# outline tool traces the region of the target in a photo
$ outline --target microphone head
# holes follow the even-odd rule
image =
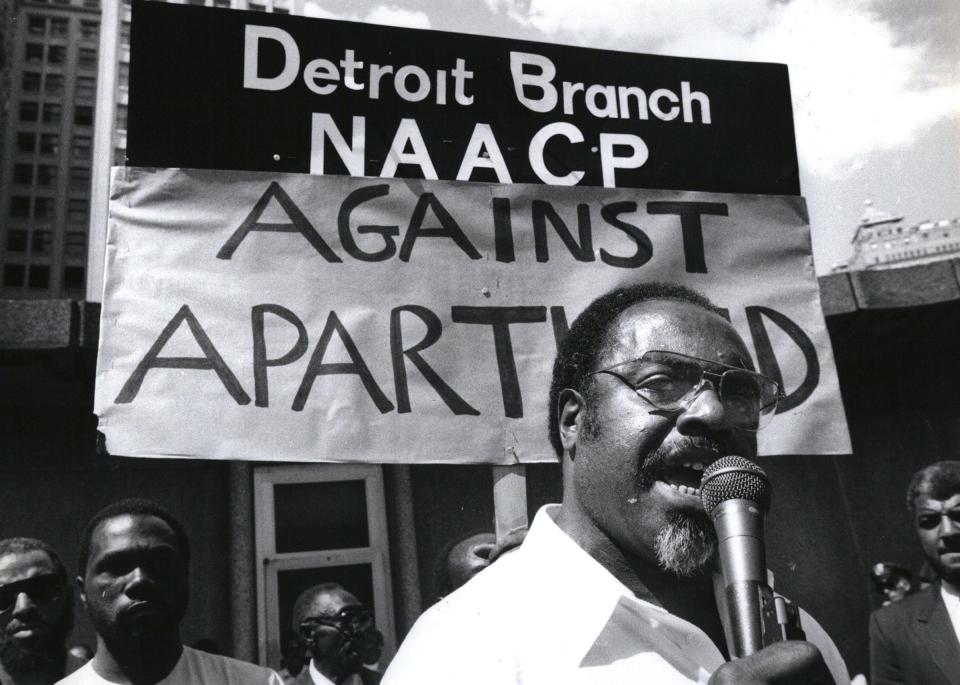
[[[701,498],[705,510],[709,515],[722,502],[735,499],[743,499],[756,503],[765,514],[769,508],[771,487],[766,474],[761,467],[754,462],[741,456],[725,456],[716,461],[704,470],[700,486]]]

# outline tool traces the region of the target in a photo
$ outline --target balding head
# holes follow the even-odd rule
[[[292,619],[292,627],[294,631],[299,632],[301,624],[308,618],[331,618],[337,615],[347,606],[357,606],[361,604],[357,598],[337,583],[324,583],[310,587],[299,596],[294,605]]]

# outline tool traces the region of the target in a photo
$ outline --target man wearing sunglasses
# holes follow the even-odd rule
[[[380,682],[380,674],[363,666],[377,662],[381,655],[383,643],[381,634],[375,629],[372,612],[341,586],[334,583],[325,583],[309,588],[298,597],[293,610],[294,628],[306,645],[311,658],[308,664],[293,681],[294,685],[374,685]]]
[[[189,685],[213,683],[220,685],[283,685],[279,676],[271,670],[229,658],[196,650],[181,644],[180,625],[187,607],[190,547],[187,535],[180,522],[155,502],[129,498],[105,507],[88,522],[81,536],[79,567],[80,598],[97,632],[97,648],[93,660],[60,682],[66,685]]]
[[[16,685],[51,685],[80,665],[68,658],[65,642],[73,624],[73,610],[72,597],[65,568],[55,551],[40,540],[20,537],[0,541],[0,683]]]
[[[755,456],[756,434],[773,415],[782,393],[777,383],[755,372],[745,344],[728,321],[703,296],[675,284],[648,283],[613,290],[591,303],[572,325],[555,359],[549,402],[549,437],[563,467],[563,504],[541,508],[520,548],[479,574],[419,619],[385,675],[388,685],[449,683],[712,683],[849,683],[836,647],[805,613],[803,627],[816,646],[806,642],[783,642],[729,664],[712,571],[717,545],[713,528],[702,507],[698,488],[703,469],[724,455]]]
[[[938,580],[924,590],[877,610],[870,617],[871,685],[922,683],[926,685],[944,685],[960,683],[960,461],[940,461],[922,469],[913,476],[907,491],[907,505],[914,518],[914,523],[924,555]]]

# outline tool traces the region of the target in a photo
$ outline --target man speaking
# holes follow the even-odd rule
[[[550,396],[550,440],[563,465],[563,501],[540,509],[521,548],[482,573],[420,617],[386,674],[384,685],[450,683],[698,683],[750,685],[764,683],[849,683],[848,675],[834,644],[806,613],[802,625],[810,642],[781,642],[729,663],[712,571],[717,547],[713,526],[703,510],[698,488],[703,469],[725,455],[754,456],[757,431],[775,410],[779,389],[776,383],[755,372],[747,348],[728,321],[701,295],[674,284],[649,283],[613,290],[594,301],[574,322],[555,360]]]

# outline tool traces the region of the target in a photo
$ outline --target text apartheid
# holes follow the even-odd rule
[[[391,401],[364,358],[364,354],[336,311],[330,311],[303,368],[302,377],[292,397],[281,398],[294,411],[303,411],[318,376],[355,377],[379,413],[409,413],[413,412],[408,385],[409,364],[427,383],[453,415],[481,416],[481,412],[462,396],[469,388],[454,389],[426,360],[422,353],[441,341],[443,326],[440,316],[430,308],[417,304],[407,304],[390,309],[388,334],[382,342],[391,361],[395,402]],[[452,324],[489,327],[494,346],[483,348],[484,335],[469,336],[476,344],[468,350],[439,349],[438,354],[457,355],[477,360],[489,355],[496,361],[504,418],[524,418],[523,398],[510,327],[537,324],[553,334],[557,347],[568,329],[567,316],[563,306],[526,306],[494,307],[452,306],[447,314]],[[240,407],[252,401],[242,382],[217,348],[203,324],[185,303],[165,325],[124,383],[114,402],[121,405],[135,401],[149,372],[163,369],[213,371],[230,398]],[[296,364],[306,355],[310,346],[310,335],[299,315],[282,305],[269,303],[252,306],[248,354],[252,363],[255,407],[270,408],[268,368]],[[814,344],[796,323],[781,312],[762,306],[747,306],[745,311],[761,371],[783,384],[780,364],[771,345],[767,322],[791,340],[802,353],[805,366],[801,381],[778,406],[778,414],[795,408],[812,394],[820,380],[820,364]],[[296,342],[277,356],[269,356],[265,322],[268,315],[282,319],[296,331]],[[185,325],[200,351],[198,356],[164,356],[162,352],[174,334]],[[421,339],[411,344],[403,324],[404,314],[419,321],[425,330]],[[334,340],[345,350],[350,362],[326,360],[328,350]],[[342,381],[328,385],[322,396],[328,402],[349,385]],[[376,350],[378,356],[383,356],[384,350]]]
[[[786,394],[771,429],[758,436],[761,454],[810,454],[848,450],[834,366],[809,261],[809,231],[802,201],[795,197],[743,196],[660,190],[577,188],[188,169],[121,168],[113,171],[95,408],[111,454],[388,462],[505,463],[554,459],[544,435],[552,363],[570,324],[593,299],[615,288],[651,281],[675,281],[702,292],[720,307],[744,340],[756,369],[781,382]]]

